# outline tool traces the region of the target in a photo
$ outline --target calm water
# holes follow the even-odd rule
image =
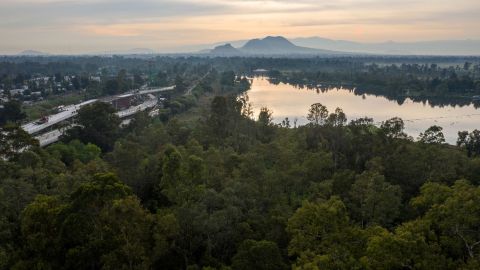
[[[443,127],[443,132],[448,143],[455,144],[458,131],[480,129],[480,110],[475,109],[473,105],[465,106],[453,106],[433,107],[428,104],[414,102],[408,98],[401,106],[395,101],[372,95],[356,96],[352,91],[345,89],[332,89],[322,93],[314,90],[300,89],[288,84],[272,84],[265,78],[257,77],[253,79],[251,90],[247,92],[257,116],[260,108],[265,106],[273,111],[274,122],[279,123],[288,116],[293,126],[293,120],[297,118],[297,125],[307,124],[306,114],[311,104],[319,102],[326,106],[331,113],[338,107],[343,109],[349,120],[365,117],[373,118],[377,123],[398,116],[405,121],[407,133],[415,138],[429,127],[435,125]]]

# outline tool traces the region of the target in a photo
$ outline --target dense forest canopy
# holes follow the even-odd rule
[[[147,113],[138,113],[126,127],[119,128],[119,120],[108,105],[97,103],[82,108],[78,116],[79,125],[63,136],[62,142],[43,148],[18,126],[24,116],[18,105],[8,104],[13,116],[4,119],[0,139],[0,269],[312,269],[480,269],[480,131],[459,133],[458,146],[445,145],[441,128],[434,126],[422,133],[420,140],[414,141],[405,134],[403,119],[393,118],[376,127],[369,118],[350,120],[341,108],[329,112],[320,102],[304,110],[310,124],[298,127],[285,120],[279,125],[273,124],[271,111],[265,107],[254,117],[246,92],[250,82],[242,76],[258,68],[277,70],[272,76],[280,80],[294,80],[303,76],[313,82],[326,74],[336,83],[350,68],[369,74],[380,83],[392,76],[406,76],[411,73],[423,82],[438,75],[443,84],[451,78],[451,72],[478,82],[478,64],[451,68],[420,64],[395,65],[366,63],[356,59],[210,59],[156,58],[164,64],[152,68],[147,81],[153,82],[160,78],[176,84],[176,89],[168,98],[158,116],[150,118]],[[118,61],[113,79],[117,80],[120,70],[130,73],[142,64],[145,72],[150,72],[146,60],[89,58],[71,61],[75,73],[102,69],[101,61]],[[0,75],[6,78],[41,71],[24,69],[22,61],[1,64]],[[68,72],[60,68],[65,63],[54,60],[37,66],[53,66],[48,72]],[[202,78],[190,95],[185,95],[189,84]],[[19,73],[11,72],[7,65],[18,65]]]

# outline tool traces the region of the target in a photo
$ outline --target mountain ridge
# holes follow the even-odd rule
[[[217,46],[213,49],[208,52],[211,54],[221,56],[234,56],[242,54],[242,51],[233,47],[230,43],[228,43],[226,44]]]
[[[393,41],[375,42],[360,42],[340,39],[338,40],[316,36],[308,37],[288,38],[289,41],[298,47],[302,47],[312,49],[331,51],[335,53],[373,54],[382,55],[406,55],[457,56],[480,56],[480,40],[473,39],[445,40],[418,41],[406,42]],[[209,45],[199,45],[195,48],[201,47],[206,48],[223,44],[228,43],[240,49],[252,40],[262,40],[257,38],[250,40],[237,40],[220,43],[216,43]]]
[[[17,54],[17,55],[22,56],[47,56],[50,54],[43,52],[34,50],[28,49],[30,50],[25,50]]]
[[[235,56],[242,55],[297,55],[301,54],[306,55],[320,55],[345,54],[345,52],[339,52],[328,50],[317,49],[298,46],[282,36],[268,36],[261,39],[258,38],[249,40],[242,46],[238,48],[235,48],[229,43],[217,46],[211,50],[205,51],[213,55]]]
[[[291,40],[301,46],[306,46],[314,48],[330,49],[334,48],[338,51],[347,51],[357,53],[365,53],[403,55],[480,55],[480,40],[464,39],[466,40],[438,40],[426,41],[404,42],[393,41],[377,42],[359,42],[344,40],[337,40],[320,37],[308,37],[304,38],[295,38]]]

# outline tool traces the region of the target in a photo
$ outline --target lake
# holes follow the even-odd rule
[[[273,112],[274,122],[279,123],[287,117],[290,119],[291,125],[297,118],[297,125],[302,125],[309,122],[306,118],[307,112],[311,104],[319,102],[328,108],[329,112],[333,112],[338,107],[343,109],[349,121],[363,117],[373,118],[378,124],[382,121],[398,116],[404,120],[407,134],[415,138],[429,127],[433,125],[441,126],[447,142],[455,145],[458,135],[458,131],[480,129],[480,111],[472,105],[456,106],[432,106],[427,102],[415,102],[407,98],[401,105],[396,101],[379,96],[371,95],[355,95],[353,90],[333,88],[323,92],[304,88],[297,88],[291,85],[282,83],[273,85],[266,77],[254,77],[251,88],[247,93],[253,106],[256,117],[261,107],[267,107]]]

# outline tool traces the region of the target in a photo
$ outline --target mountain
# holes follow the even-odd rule
[[[305,46],[318,49],[334,50],[339,51],[361,53],[385,54],[406,55],[480,55],[480,40],[443,40],[431,41],[409,42],[396,42],[392,41],[376,43],[365,43],[342,40],[336,40],[317,37],[311,37],[307,38],[300,38],[292,39],[292,41],[301,46]]]
[[[41,51],[30,50],[26,50],[21,52],[17,55],[22,56],[45,56],[49,55],[48,53],[40,52]]]
[[[232,45],[228,43],[228,44],[217,46],[212,50],[209,51],[209,53],[214,55],[221,56],[237,56],[242,54],[242,51],[233,47]]]
[[[279,36],[273,37],[274,36],[269,36],[263,39],[253,39],[247,42],[240,50],[250,54],[263,54],[272,55],[295,54],[336,54],[336,52],[332,51],[318,49],[314,49],[305,47],[297,46],[287,39],[283,37]]]
[[[151,50],[153,49],[145,48],[133,48],[133,49],[114,51],[106,53],[106,54],[111,55],[140,55],[151,54],[155,54],[155,51]]]
[[[248,52],[257,53],[282,53],[296,51],[300,49],[295,45],[285,38],[280,36],[276,37],[269,36],[263,39],[253,39],[247,42],[241,49]]]
[[[286,38],[280,36],[272,37],[274,36],[269,36],[262,39],[254,39],[247,41],[237,41],[236,44],[245,44],[239,48],[235,48],[229,43],[218,46],[211,50],[202,50],[201,53],[208,53],[214,55],[230,56],[247,55],[334,55],[339,53],[334,51],[328,50],[316,49],[298,46],[294,44]]]
[[[157,53],[153,50],[148,48],[132,48],[134,49],[122,50],[111,51],[97,52],[90,53],[87,55],[102,55],[106,56],[117,55],[148,55],[155,54]]]
[[[155,51],[151,49],[147,48],[133,48],[135,49],[126,50],[128,51],[121,52],[121,54],[155,54]]]

